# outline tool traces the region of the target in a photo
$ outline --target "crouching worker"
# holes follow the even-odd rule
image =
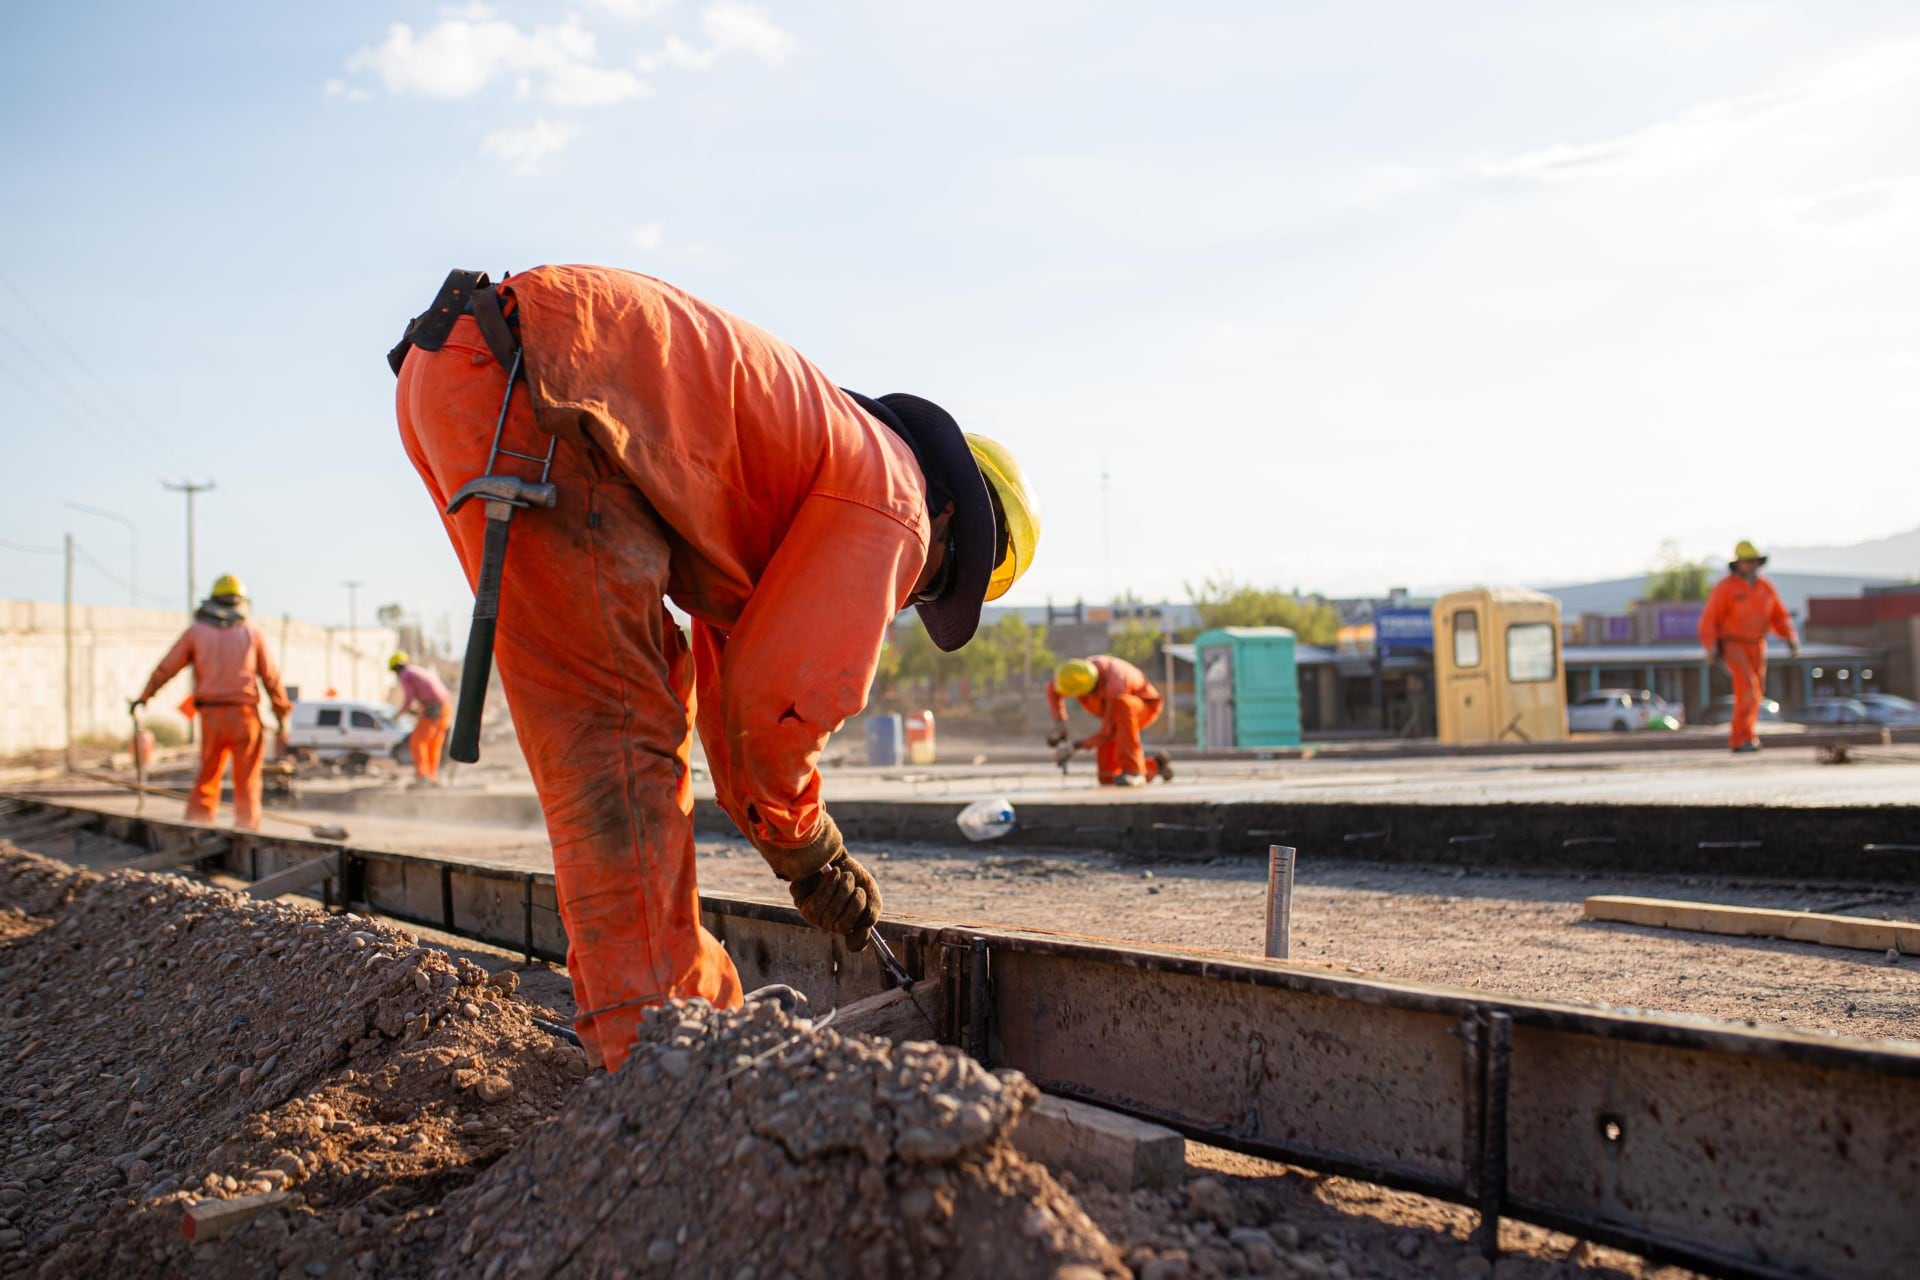
[[[882,907],[875,878],[848,852],[823,802],[817,757],[828,734],[863,706],[891,618],[912,603],[938,647],[954,651],[974,635],[983,601],[1002,595],[1032,563],[1040,516],[1018,464],[997,442],[965,434],[937,404],[902,393],[873,399],[844,391],[784,342],[666,283],[621,270],[570,265],[537,268],[491,285],[478,273],[456,272],[393,353],[400,435],[419,473],[444,521],[471,583],[479,584],[491,527],[500,523],[501,564],[493,654],[547,821],[583,1047],[612,1070],[625,1059],[644,1009],[673,997],[702,997],[724,1008],[743,1000],[735,965],[698,917],[689,754],[697,730],[721,805],[787,886],[801,916],[860,950]],[[489,472],[527,504],[457,502],[462,486]],[[668,599],[692,617],[690,635],[667,609]]]
[[[1064,748],[1069,738],[1065,701],[1071,697],[1100,722],[1096,732],[1072,747],[1096,752],[1097,776],[1101,785],[1140,786],[1153,779],[1172,781],[1172,766],[1166,751],[1145,754],[1140,734],[1159,717],[1163,703],[1161,694],[1138,668],[1118,657],[1101,655],[1086,659],[1073,659],[1060,665],[1045,692],[1053,727],[1046,742],[1057,749]]]

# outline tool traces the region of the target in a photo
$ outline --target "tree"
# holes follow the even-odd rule
[[[1163,632],[1157,625],[1141,620],[1129,620],[1109,628],[1108,652],[1144,670],[1150,666],[1157,655]]]
[[[1293,630],[1300,642],[1317,645],[1332,645],[1342,622],[1337,611],[1323,600],[1273,588],[1263,589],[1241,584],[1228,577],[1208,578],[1197,589],[1188,583],[1188,590],[1201,620],[1201,630],[1223,627],[1281,626]]]
[[[1712,567],[1710,562],[1689,560],[1681,554],[1676,541],[1668,540],[1662,543],[1657,559],[1644,588],[1644,599],[1656,602],[1703,602],[1709,597]]]

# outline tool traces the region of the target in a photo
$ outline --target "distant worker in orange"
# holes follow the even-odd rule
[[[489,642],[547,822],[583,1048],[612,1071],[625,1059],[648,1007],[682,996],[737,1008],[744,999],[734,961],[699,921],[689,751],[697,728],[720,805],[767,861],[805,920],[862,950],[882,907],[876,880],[849,852],[823,801],[818,759],[826,737],[864,705],[892,618],[913,604],[938,648],[955,651],[975,634],[983,601],[1001,596],[1032,564],[1040,513],[1018,465],[999,443],[967,433],[937,404],[898,392],[874,399],[843,390],[785,342],[667,283],[618,269],[539,266],[492,285],[482,273],[455,272],[393,351],[400,435],[477,593],[468,660],[482,672]],[[464,759],[486,684],[464,674],[449,753]],[[690,636],[667,604],[691,616]]]
[[[194,688],[190,699],[201,721],[201,761],[186,810],[187,822],[213,823],[227,763],[231,758],[236,826],[247,831],[259,828],[265,741],[258,705],[262,688],[271,702],[282,744],[291,707],[262,632],[247,619],[248,598],[239,578],[227,573],[214,582],[210,596],[196,611],[195,620],[156,667],[134,706],[141,707],[178,673],[191,664]]]
[[[1045,692],[1054,727],[1047,737],[1048,745],[1063,749],[1069,737],[1065,699],[1076,698],[1082,708],[1101,722],[1096,732],[1072,747],[1096,751],[1097,776],[1101,785],[1140,786],[1153,779],[1172,781],[1172,763],[1164,750],[1145,755],[1140,733],[1157,719],[1163,706],[1162,695],[1138,668],[1118,657],[1101,655],[1086,659],[1073,659],[1060,665]]]
[[[1730,730],[1730,748],[1736,752],[1754,752],[1762,749],[1756,729],[1766,682],[1766,639],[1770,632],[1783,638],[1796,658],[1801,648],[1791,619],[1772,584],[1758,575],[1768,560],[1750,540],[1738,543],[1726,577],[1716,584],[1704,608],[1699,625],[1699,638],[1710,659],[1724,665],[1732,681],[1734,708]]]
[[[402,693],[402,702],[396,714],[414,713],[416,720],[409,738],[409,751],[417,784],[437,784],[444,742],[452,719],[452,697],[445,684],[429,669],[412,663],[408,654],[402,650],[391,655],[388,666],[398,680]]]

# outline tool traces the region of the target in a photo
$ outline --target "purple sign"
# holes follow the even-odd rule
[[[1699,623],[1705,605],[1699,603],[1660,605],[1654,611],[1654,641],[1659,642],[1692,641],[1697,639]]]
[[[1625,615],[1604,618],[1604,643],[1613,644],[1624,644],[1631,643],[1634,637],[1633,617]]]

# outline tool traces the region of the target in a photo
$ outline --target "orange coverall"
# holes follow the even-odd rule
[[[689,757],[696,724],[721,806],[755,843],[795,849],[817,836],[825,815],[816,758],[828,735],[864,705],[887,630],[925,565],[929,529],[924,482],[910,449],[790,347],[753,326],[660,281],[616,269],[537,267],[502,284],[503,303],[516,311],[532,395],[515,389],[503,447],[539,455],[549,432],[561,438],[553,470],[558,506],[519,514],[505,559],[494,655],[548,824],[582,1040],[612,1071],[624,1060],[645,1007],[678,995],[736,1008],[743,997],[733,961],[699,922]],[[396,391],[401,439],[437,505],[483,468],[506,380],[472,319],[461,317],[441,351],[411,350]],[[445,524],[472,584],[480,565],[485,516],[475,502]],[[669,598],[692,617],[690,644],[664,603]]]
[[[191,663],[195,690],[191,699],[201,719],[201,761],[186,810],[186,821],[213,823],[221,792],[221,779],[230,757],[232,763],[236,827],[257,830],[260,820],[265,736],[258,712],[259,689],[263,687],[282,726],[292,710],[262,633],[249,621],[225,626],[199,619],[186,630],[154,670],[139,700],[144,702]]]
[[[1792,622],[1772,584],[1762,577],[1750,580],[1731,572],[1715,586],[1702,612],[1698,634],[1703,648],[1717,650],[1731,677],[1735,706],[1730,728],[1730,746],[1737,748],[1756,739],[1760,703],[1765,696],[1766,638],[1770,631],[1796,646],[1798,641]]]
[[[1108,785],[1124,774],[1138,774],[1150,781],[1159,775],[1159,762],[1144,755],[1140,732],[1158,718],[1163,704],[1162,695],[1137,667],[1117,657],[1101,654],[1090,659],[1099,676],[1094,690],[1076,700],[1083,709],[1101,721],[1099,730],[1077,745],[1084,749],[1095,749],[1098,781]],[[1050,680],[1045,692],[1050,714],[1055,721],[1065,721],[1065,700]]]

